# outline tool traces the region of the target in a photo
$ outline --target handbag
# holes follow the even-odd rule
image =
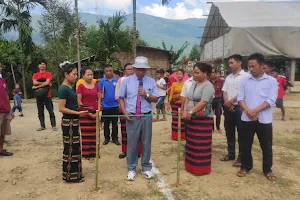
[[[208,117],[211,112],[211,104],[208,105],[208,102],[205,107],[201,110],[193,114],[191,118],[194,119],[202,119]],[[195,90],[197,86],[197,85],[196,83],[193,91],[192,97],[194,104],[194,108],[196,105],[194,97]]]

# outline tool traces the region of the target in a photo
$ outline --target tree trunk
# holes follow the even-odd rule
[[[136,19],[136,0],[133,0],[133,50],[134,60],[136,57],[136,50],[137,38],[137,34]]]
[[[81,69],[81,65],[80,50],[80,42],[79,27],[79,20],[78,5],[78,0],[75,0],[75,6],[76,22],[76,35],[77,47],[77,51],[78,67],[78,72],[80,75]]]
[[[21,31],[18,31],[19,32],[18,36],[19,34],[19,42],[21,53],[21,65],[22,81],[24,93],[24,98],[27,99],[27,93],[26,84],[25,69],[24,53],[22,39],[22,35]],[[20,30],[20,28],[18,28],[18,30]],[[18,26],[20,27],[20,25]]]

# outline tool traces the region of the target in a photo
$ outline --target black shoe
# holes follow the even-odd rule
[[[114,141],[113,143],[119,146],[122,144],[118,141]]]
[[[123,159],[126,158],[126,153],[122,153],[119,155],[119,159]]]
[[[109,142],[109,140],[105,140],[103,143],[103,145],[107,145]]]
[[[19,117],[24,117],[24,115],[22,114],[20,114]]]

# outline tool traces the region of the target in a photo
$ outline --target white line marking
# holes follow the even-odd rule
[[[168,200],[175,200],[174,195],[173,197],[172,191],[169,187],[167,183],[165,181],[164,177],[158,175],[160,174],[158,167],[157,169],[154,164],[152,160],[152,171],[158,178],[158,182],[156,182],[156,184],[160,191],[167,199]]]

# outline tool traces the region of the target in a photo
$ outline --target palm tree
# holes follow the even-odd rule
[[[79,20],[78,5],[78,0],[75,0],[75,7],[76,23],[76,35],[77,51],[78,67],[78,71],[80,74],[81,68],[81,60],[80,56],[81,58],[80,53],[80,42],[79,27]]]
[[[18,39],[20,51],[22,52],[21,61],[22,80],[24,91],[24,96],[27,100],[26,82],[25,71],[25,56],[31,53],[34,45],[31,37],[32,33],[31,20],[30,10],[35,8],[36,6],[40,5],[44,7],[46,3],[44,0],[10,0],[8,1],[4,0],[0,0],[0,8],[2,9],[2,13],[0,24],[0,28],[5,32],[12,30],[18,31]]]
[[[133,49],[134,59],[136,56],[136,49],[137,39],[136,34],[137,36],[136,31],[137,31],[136,22],[136,0],[133,0],[133,43],[132,47],[133,45]]]
[[[162,5],[165,5],[169,3],[171,1],[169,0],[162,0]]]

